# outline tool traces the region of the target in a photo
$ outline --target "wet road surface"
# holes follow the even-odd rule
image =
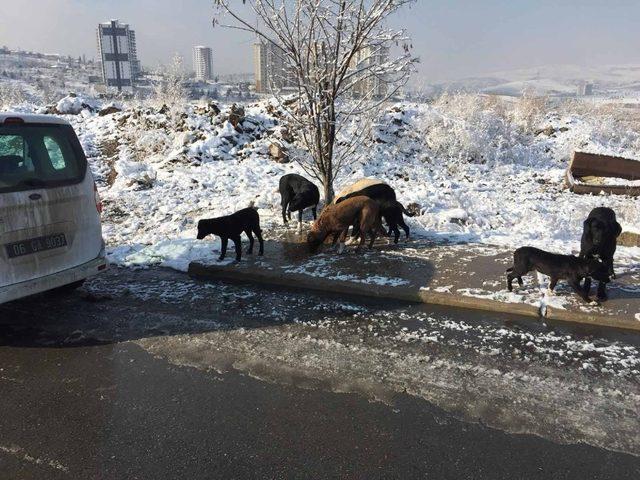
[[[0,471],[4,479],[54,478],[147,479],[168,478],[511,478],[638,478],[640,471],[638,440],[638,336],[541,324],[514,317],[312,295],[239,286],[197,283],[180,274],[162,270],[131,271],[114,269],[69,297],[43,295],[0,306]]]

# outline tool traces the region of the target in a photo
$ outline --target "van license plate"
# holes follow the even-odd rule
[[[50,250],[67,246],[67,241],[64,233],[55,234],[12,243],[5,245],[6,250],[9,258],[13,258],[31,254],[46,250]]]

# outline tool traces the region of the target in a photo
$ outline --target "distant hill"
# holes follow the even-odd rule
[[[428,85],[426,89],[431,92],[452,91],[462,91],[511,96],[519,96],[526,90],[530,90],[540,95],[566,96],[575,94],[579,85],[585,82],[594,83],[594,93],[598,95],[603,94],[627,94],[640,93],[640,65],[606,65],[595,67],[591,67],[576,65],[548,65],[539,67],[493,72],[484,76],[478,76],[460,79]]]

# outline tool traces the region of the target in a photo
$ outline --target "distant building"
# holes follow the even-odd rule
[[[193,49],[193,62],[196,80],[202,81],[213,80],[212,57],[212,49],[204,46],[195,46]]]
[[[291,88],[295,86],[295,80],[291,71],[287,65],[284,56],[284,51],[274,43],[260,40],[253,44],[254,54],[254,71],[255,89],[257,93],[270,93]]]
[[[578,87],[577,95],[580,96],[589,96],[593,95],[593,84],[588,82],[582,82]]]
[[[137,52],[135,32],[127,24],[123,24],[116,20],[99,24],[97,30],[98,52],[101,63],[103,81],[108,89],[114,89],[118,91],[133,92],[136,79],[140,73],[140,64],[137,56]]]
[[[356,82],[353,87],[353,95],[360,97],[380,98],[386,96],[388,91],[384,76],[376,71],[377,67],[388,61],[389,51],[387,47],[374,47],[368,46],[358,51],[351,65],[353,70],[363,72],[358,75],[361,79]]]

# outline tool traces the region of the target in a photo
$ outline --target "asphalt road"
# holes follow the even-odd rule
[[[113,270],[72,296],[43,295],[0,306],[0,478],[5,479],[184,479],[316,478],[555,479],[639,479],[640,465],[634,433],[635,418],[620,421],[620,416],[632,415],[634,403],[611,406],[612,416],[621,423],[607,441],[584,426],[590,419],[569,418],[512,397],[504,403],[521,402],[504,421],[505,406],[496,401],[495,411],[471,415],[449,396],[435,395],[436,386],[421,390],[407,379],[398,385],[399,372],[388,370],[371,380],[364,371],[373,351],[383,351],[398,362],[394,349],[400,332],[419,332],[427,312],[430,319],[482,324],[484,332],[514,329],[544,336],[550,327],[528,324],[529,320],[460,311],[421,311],[422,307],[338,299],[243,287],[193,283],[180,274],[160,270],[142,271]],[[408,357],[428,348],[428,359],[459,364],[466,361],[501,363],[506,371],[515,372],[523,367],[531,377],[544,367],[546,377],[559,370],[564,382],[588,382],[576,390],[610,388],[611,381],[627,398],[638,394],[636,377],[621,369],[612,378],[611,356],[600,365],[596,358],[587,376],[570,361],[562,364],[539,353],[516,359],[477,353],[490,336],[473,345],[455,328],[450,338],[428,343],[402,342],[398,347]],[[637,336],[604,332],[583,332],[553,327],[573,343],[582,339],[608,346],[624,345],[628,353],[638,344]],[[315,345],[317,372],[300,360],[287,369],[277,369],[298,356],[302,339]],[[533,430],[524,417],[526,410],[539,408],[540,424],[550,415],[552,428],[531,434],[513,432]],[[475,384],[468,383],[454,395],[468,404],[476,402]],[[337,368],[320,363],[333,354],[330,339],[340,339]],[[363,318],[378,318],[384,311],[384,320],[362,331]],[[346,350],[361,352],[352,365]],[[265,349],[273,341],[280,355]],[[455,381],[445,387],[453,395]],[[505,378],[505,392],[514,391]],[[484,382],[479,373],[473,381]],[[626,366],[636,359],[627,356]],[[572,396],[568,401],[585,402]]]

